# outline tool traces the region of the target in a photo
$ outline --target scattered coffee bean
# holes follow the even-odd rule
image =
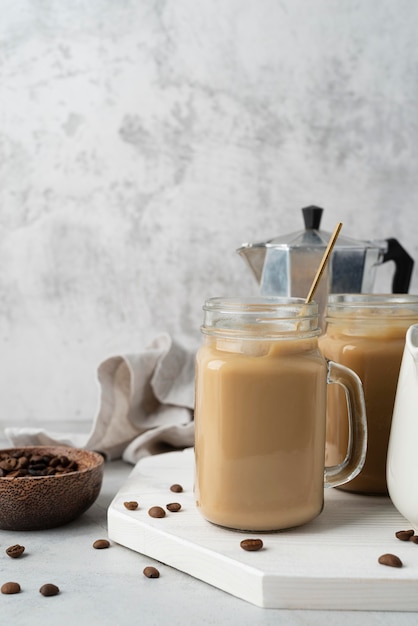
[[[126,501],[125,503],[124,501],[124,506],[129,510],[136,510],[138,507],[138,502],[136,501]]]
[[[179,493],[183,492],[183,487],[179,484],[175,484],[171,485],[170,489],[172,492]]]
[[[146,577],[151,578],[159,578],[160,574],[157,568],[150,566],[148,566],[144,568],[143,573]]]
[[[395,536],[402,541],[409,541],[410,539],[414,534],[414,530],[402,530],[395,533]]]
[[[53,584],[49,583],[42,585],[39,590],[42,595],[45,596],[54,596],[58,594],[60,590],[59,591],[59,587]]]
[[[410,535],[409,541],[414,542],[412,543],[418,544],[418,535],[412,535],[411,537]]]
[[[46,476],[73,472],[78,470],[78,465],[76,461],[70,459],[66,456],[61,455],[59,456],[34,454],[27,451],[16,451],[12,453],[4,452],[0,454],[0,477],[12,479],[23,477],[40,476]]]
[[[2,594],[15,594],[20,592],[21,590],[19,583],[13,582],[7,582],[2,585],[0,590]]]
[[[170,503],[166,505],[167,510],[168,510],[171,512],[176,512],[180,511],[181,507],[181,504],[177,503]]]
[[[17,544],[11,546],[6,549],[6,553],[9,557],[14,558],[18,558],[22,555],[25,550],[25,547],[21,545]]]
[[[166,516],[165,512],[163,508],[159,506],[154,506],[149,509],[148,513],[151,517],[156,518],[162,518]]]
[[[243,539],[240,544],[241,548],[247,551],[257,551],[263,548],[263,541],[260,539]]]
[[[110,547],[110,543],[108,540],[104,539],[97,539],[99,540],[95,540],[93,544],[93,548],[98,549],[106,549]]]
[[[399,557],[393,554],[384,554],[379,557],[378,562],[381,564],[392,567],[400,568],[403,566],[402,562]]]

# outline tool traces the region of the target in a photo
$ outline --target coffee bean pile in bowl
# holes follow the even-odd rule
[[[56,527],[67,523],[77,518],[93,504],[99,495],[103,480],[104,460],[100,454],[91,451],[63,446],[30,446],[18,448],[0,449],[0,530],[40,530]]]

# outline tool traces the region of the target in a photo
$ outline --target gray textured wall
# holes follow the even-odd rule
[[[213,295],[257,293],[257,286],[235,249],[242,241],[263,239],[302,228],[300,207],[313,203],[326,207],[323,228],[331,231],[338,220],[344,221],[344,234],[366,239],[396,236],[418,261],[418,116],[418,48],[417,44],[418,2],[411,0],[137,0],[1,0],[0,37],[0,419],[3,424],[92,419],[97,407],[96,365],[109,355],[139,350],[162,329],[192,345],[198,343],[203,299]],[[417,271],[411,291],[418,291]]]

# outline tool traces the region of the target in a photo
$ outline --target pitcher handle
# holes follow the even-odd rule
[[[328,371],[327,384],[338,384],[342,386],[345,392],[348,412],[349,430],[348,446],[345,459],[339,464],[324,468],[324,484],[326,488],[339,486],[348,482],[357,476],[363,467],[365,460],[367,448],[367,423],[363,387],[360,379],[356,373],[350,369],[333,361],[327,361]]]

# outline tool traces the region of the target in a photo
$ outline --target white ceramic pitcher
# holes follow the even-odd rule
[[[418,532],[418,499],[417,495],[418,477],[418,323],[408,329],[398,382],[389,442],[387,462],[387,481],[389,494],[393,503],[398,510],[410,523],[414,530]]]

